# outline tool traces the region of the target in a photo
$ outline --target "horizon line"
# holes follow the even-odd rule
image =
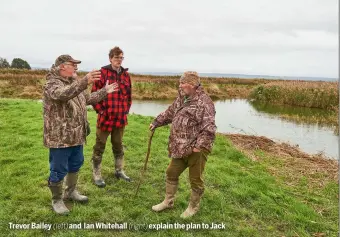
[[[258,74],[249,74],[239,73],[235,73],[207,72],[198,72],[198,74],[207,74],[226,75],[231,75],[246,76],[265,77],[287,78],[302,78],[329,79],[337,80],[339,79],[338,77],[320,76],[300,76],[282,75],[278,75]],[[134,71],[136,72],[130,71],[133,74],[170,74],[177,75],[179,76],[183,74],[183,72],[165,71],[151,71],[147,70],[149,71]],[[37,67],[32,67],[33,71],[34,69],[49,70],[49,68]],[[92,70],[79,70],[79,72],[87,72]]]

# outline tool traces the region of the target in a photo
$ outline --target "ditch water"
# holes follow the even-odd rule
[[[221,133],[237,133],[249,135],[264,136],[278,142],[285,142],[294,145],[298,145],[302,151],[311,154],[323,152],[326,156],[334,159],[338,159],[338,137],[334,132],[334,127],[326,126],[318,124],[307,124],[288,121],[279,117],[280,113],[310,116],[328,116],[323,110],[298,107],[290,107],[267,105],[256,104],[243,99],[234,99],[230,100],[215,101],[217,131]],[[134,100],[131,109],[130,113],[140,114],[146,116],[156,116],[168,108],[172,101],[140,101]]]

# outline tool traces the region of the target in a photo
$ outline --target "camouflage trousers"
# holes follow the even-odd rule
[[[122,169],[123,167],[124,152],[123,147],[123,143],[122,143],[124,131],[124,127],[120,128],[116,128],[114,127],[111,132],[109,131],[103,131],[98,128],[96,130],[96,142],[94,146],[93,147],[93,154],[92,159],[95,164],[100,164],[102,161],[103,154],[105,150],[107,140],[110,135],[111,135],[111,139],[112,151],[115,159],[115,163],[116,169]],[[116,166],[118,165],[119,167]]]
[[[203,172],[204,170],[207,159],[207,152],[194,152],[190,155],[186,157],[180,159],[176,158],[172,158],[170,163],[166,171],[166,182],[173,184],[177,184],[180,176],[185,169],[189,167],[189,178],[192,191],[193,190],[200,194],[203,194],[204,190]]]

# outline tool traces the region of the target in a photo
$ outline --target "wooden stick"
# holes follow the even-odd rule
[[[138,193],[140,186],[144,178],[145,172],[147,168],[147,165],[150,154],[151,146],[152,139],[155,131],[155,130],[156,129],[152,130],[149,140],[148,144],[148,148],[146,157],[143,169],[141,173],[139,182],[137,187],[136,192],[134,197],[136,197]]]

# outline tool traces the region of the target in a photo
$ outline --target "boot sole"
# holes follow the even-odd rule
[[[159,210],[155,210],[152,208],[151,207],[152,211],[157,212],[162,212],[168,210],[170,210],[174,208],[173,206],[169,207],[164,208],[166,209]]]
[[[63,215],[66,216],[70,214],[70,211],[68,211],[60,213],[56,211],[55,210],[52,206],[52,210],[53,210],[55,214],[59,215]]]
[[[71,198],[65,198],[62,200],[67,201],[74,202],[84,204],[88,203],[89,200],[88,199],[86,200],[81,200],[83,201],[77,200],[75,200]]]
[[[131,178],[127,179],[122,177],[119,175],[115,174],[115,178],[118,180],[122,179],[123,180],[127,182],[132,182],[132,179]]]
[[[181,214],[180,218],[184,219],[188,219],[191,218],[197,214],[192,214],[194,215],[186,216],[182,216]]]
[[[104,182],[97,183],[95,180],[94,183],[97,187],[102,188],[104,188],[106,185],[106,183]]]

